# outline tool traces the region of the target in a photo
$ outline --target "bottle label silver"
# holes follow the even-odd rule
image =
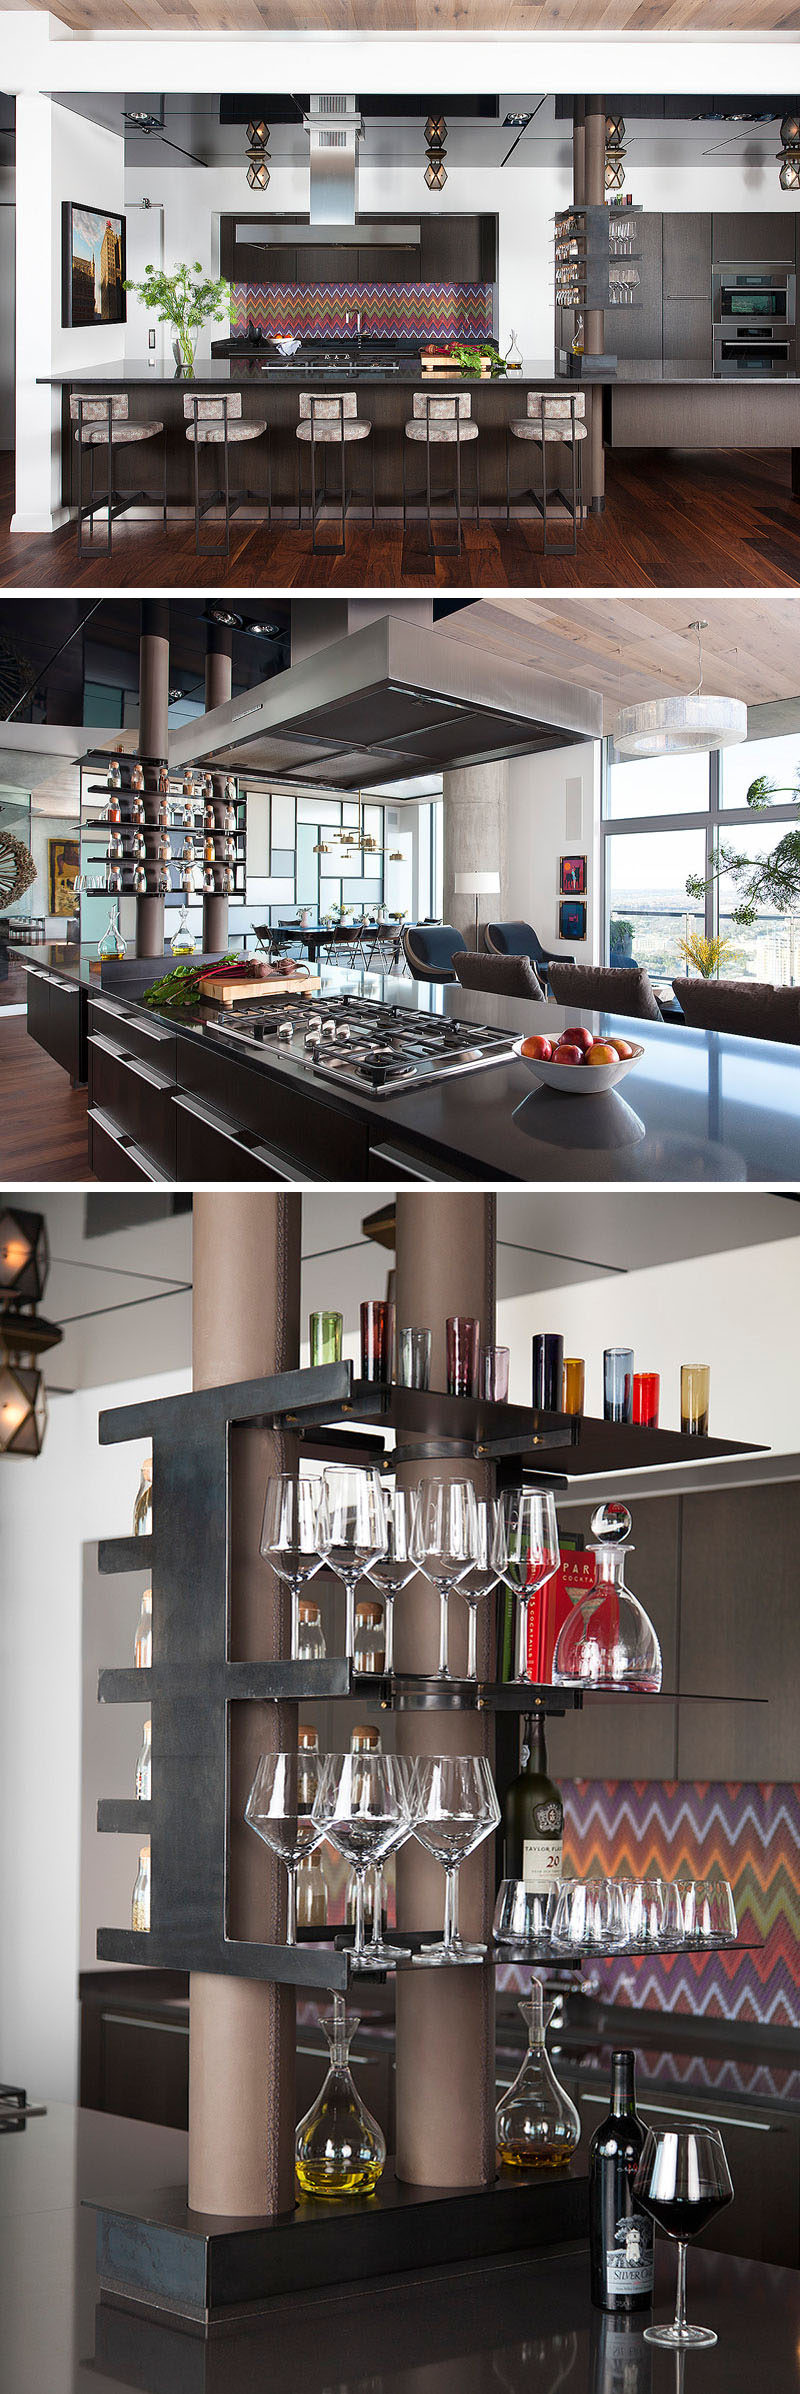
[[[526,1888],[536,1894],[547,1893],[561,1877],[563,1844],[561,1838],[539,1837],[525,1839],[523,1843],[523,1859],[522,1876]]]
[[[638,2216],[619,2219],[616,2227],[614,2246],[606,2252],[607,2281],[610,2292],[630,2295],[646,2293],[652,2290],[654,2271],[653,2232],[652,2224],[645,2216]]]

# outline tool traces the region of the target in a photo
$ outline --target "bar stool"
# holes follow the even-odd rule
[[[347,445],[370,439],[372,428],[371,421],[358,417],[356,392],[325,394],[301,392],[299,400],[299,419],[296,431],[297,443],[298,529],[302,528],[302,458],[304,445],[310,446],[310,503],[313,553],[342,555],[346,545],[346,517],[348,504]],[[337,445],[340,451],[341,539],[339,543],[319,543],[316,536],[320,512],[327,499],[325,467],[326,450]],[[371,466],[371,521],[375,526],[375,460],[373,443],[370,450]],[[320,446],[323,452],[320,495],[317,499],[317,450]]]
[[[232,514],[246,502],[262,507],[261,494],[244,488],[231,493],[229,475],[230,445],[248,443],[267,435],[268,520],[271,527],[272,509],[271,450],[267,420],[242,419],[242,392],[228,391],[217,395],[202,396],[196,393],[184,395],[183,410],[187,422],[186,439],[194,445],[194,494],[196,554],[209,556],[230,554],[230,523]],[[200,497],[199,470],[200,447],[205,445],[222,447],[223,453],[223,486],[214,488],[203,501]],[[224,541],[201,544],[200,529],[202,518],[219,502],[225,503]]]
[[[471,393],[437,394],[420,391],[413,394],[412,417],[405,425],[405,440],[426,444],[426,514],[427,548],[431,554],[460,555],[462,548],[462,512],[461,457],[462,444],[475,443],[476,521],[480,527],[480,476],[477,423],[471,417]],[[454,446],[456,451],[456,489],[438,494],[442,498],[454,496],[458,536],[456,544],[440,544],[437,552],[432,535],[431,500],[431,450],[441,445]],[[407,518],[406,449],[403,445],[403,522],[405,533]]]
[[[581,442],[587,437],[585,392],[563,395],[528,390],[527,413],[522,419],[512,419],[506,423],[506,523],[510,525],[510,471],[511,439],[533,442],[541,451],[542,471],[542,500],[532,489],[517,495],[532,499],[543,520],[543,553],[553,555],[577,554],[577,525],[583,518]],[[572,520],[572,544],[548,544],[547,448],[549,444],[564,444],[570,448],[572,468],[572,502],[558,487],[552,495],[561,500]]]
[[[70,417],[76,428],[74,436],[79,460],[77,517],[79,558],[92,555],[91,544],[83,542],[82,527],[88,516],[92,536],[94,514],[99,505],[107,505],[107,528],[106,553],[111,554],[113,522],[117,515],[142,502],[156,503],[146,491],[138,491],[119,497],[114,488],[113,454],[116,449],[130,446],[163,436],[163,484],[161,498],[163,524],[167,519],[166,435],[163,423],[158,421],[130,421],[128,413],[128,396],[124,393],[106,393],[88,397],[70,395]],[[95,450],[101,447],[108,449],[107,492],[105,502],[95,488]],[[88,502],[83,499],[83,456],[87,448],[90,460],[90,492]]]

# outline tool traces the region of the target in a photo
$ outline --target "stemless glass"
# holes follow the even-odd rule
[[[632,1418],[634,1423],[648,1428],[659,1428],[660,1374],[653,1372],[635,1372],[633,1378],[633,1395]]]
[[[502,1507],[497,1500],[479,1500],[476,1506],[476,1533],[474,1557],[458,1584],[458,1591],[467,1605],[469,1614],[466,1677],[473,1680],[477,1679],[477,1617],[479,1605],[501,1579],[503,1562],[505,1558],[505,1522]]]
[[[564,1413],[578,1420],[582,1419],[584,1411],[585,1393],[585,1362],[582,1358],[565,1357],[563,1361],[561,1407]]]
[[[451,1590],[458,1585],[476,1559],[477,1543],[477,1503],[473,1482],[465,1480],[444,1481],[432,1479],[421,1484],[411,1532],[412,1557],[415,1565],[439,1590],[440,1611],[438,1677],[448,1678],[448,1601]]]
[[[446,1320],[447,1393],[455,1395],[473,1397],[477,1394],[480,1348],[480,1321],[471,1317],[451,1317]]]
[[[291,1657],[297,1659],[299,1651],[299,1597],[301,1588],[313,1577],[327,1559],[329,1548],[328,1513],[324,1480],[307,1475],[283,1473],[268,1479],[260,1545],[261,1554],[269,1560],[277,1576],[290,1587],[292,1600]]]
[[[398,1376],[400,1384],[415,1389],[428,1390],[430,1383],[431,1333],[429,1328],[408,1326],[399,1330],[397,1334],[398,1358]]]
[[[709,1423],[710,1379],[710,1367],[706,1365],[681,1365],[680,1393],[681,1431],[688,1435],[707,1435]]]
[[[417,1759],[412,1830],[417,1839],[443,1866],[447,1875],[443,1940],[423,1947],[415,1961],[429,1965],[482,1961],[487,1948],[463,1944],[458,1927],[458,1873],[462,1862],[499,1824],[501,1815],[490,1767],[484,1756],[428,1756]]]
[[[377,1468],[358,1469],[342,1466],[327,1466],[324,1475],[326,1502],[326,1544],[324,1558],[345,1587],[346,1606],[345,1654],[352,1662],[355,1642],[355,1589],[358,1581],[387,1550],[387,1529],[383,1492]]]
[[[324,1836],[352,1869],[356,1882],[355,1942],[351,1960],[354,1968],[372,1967],[372,1959],[364,1945],[364,1898],[366,1875],[371,1864],[379,1870],[388,1853],[411,1833],[413,1773],[399,1758],[376,1751],[326,1755],[321,1764],[312,1817],[320,1838]]]
[[[311,1314],[309,1320],[310,1363],[315,1366],[342,1361],[343,1316],[339,1312],[319,1311]]]
[[[558,1411],[561,1403],[563,1378],[564,1348],[563,1337],[559,1334],[535,1334],[532,1339],[532,1405],[534,1409]]]
[[[321,1842],[322,1831],[313,1818],[312,1807],[318,1783],[319,1758],[311,1749],[266,1753],[260,1757],[246,1806],[245,1819],[268,1847],[285,1862],[288,1874],[287,1945],[296,1943],[297,1895],[297,1871],[300,1860],[310,1854]]]
[[[588,1951],[594,1948],[617,1948],[626,1942],[626,1911],[621,1885],[609,1878],[562,1881],[552,1918],[551,1939],[554,1949]]]
[[[385,1639],[384,1670],[387,1674],[393,1670],[393,1635],[395,1599],[416,1573],[417,1567],[412,1549],[412,1534],[418,1502],[418,1491],[401,1488],[387,1489],[382,1491],[386,1522],[386,1548],[368,1567],[366,1576],[378,1588],[384,1599]]]
[[[616,1422],[630,1422],[632,1418],[634,1359],[633,1350],[628,1348],[611,1348],[604,1351],[604,1419]]]
[[[516,1678],[521,1681],[536,1676],[528,1670],[528,1651],[529,1607],[531,1600],[559,1568],[558,1527],[553,1492],[522,1489],[507,1491],[501,1501],[503,1520],[502,1534],[498,1523],[498,1537],[501,1541],[496,1550],[499,1576],[518,1597],[517,1623]]]
[[[733,2199],[733,2187],[721,2136],[716,2128],[674,2124],[659,2130],[648,2130],[633,2185],[634,2200],[678,2245],[678,2275],[675,2317],[672,2325],[647,2326],[642,2332],[646,2341],[678,2350],[716,2344],[717,2336],[714,2330],[686,2324],[686,2247]]]
[[[510,1357],[510,1349],[502,1346],[482,1346],[480,1350],[479,1369],[479,1394],[483,1400],[493,1402],[504,1402],[508,1401]]]
[[[388,1300],[364,1300],[360,1306],[361,1378],[368,1382],[385,1386],[391,1384],[393,1376],[394,1332],[395,1308]]]

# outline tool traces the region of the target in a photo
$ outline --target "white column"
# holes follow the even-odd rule
[[[45,534],[67,521],[68,510],[60,501],[60,390],[37,384],[36,376],[49,370],[55,326],[61,323],[61,245],[54,237],[55,211],[52,132],[53,102],[39,93],[21,93],[16,100],[16,486],[11,531]]]

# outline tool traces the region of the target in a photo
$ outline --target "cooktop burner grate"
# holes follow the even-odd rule
[[[440,1017],[413,1014],[403,1006],[390,1006],[346,995],[330,1000],[316,994],[298,1001],[267,997],[256,1007],[221,1013],[210,1028],[242,1044],[276,1048],[303,1070],[345,1088],[377,1098],[398,1093],[402,1088],[476,1069],[507,1059],[512,1052],[513,1034],[493,1028]]]

